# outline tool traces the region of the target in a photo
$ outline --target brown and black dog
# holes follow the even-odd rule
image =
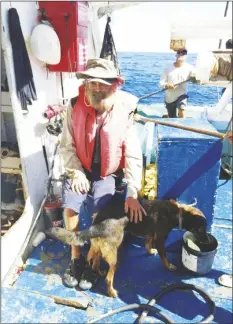
[[[44,232],[50,236],[71,245],[83,246],[89,240],[91,240],[91,246],[87,258],[89,264],[92,260],[92,269],[100,275],[103,275],[99,269],[101,257],[109,264],[109,269],[106,278],[107,289],[110,297],[117,297],[117,292],[113,286],[114,275],[116,270],[118,250],[122,242],[125,230],[134,235],[146,238],[146,250],[151,254],[158,252],[163,264],[168,270],[173,271],[177,268],[169,262],[166,255],[165,246],[165,242],[171,230],[177,227],[191,231],[198,236],[200,240],[206,240],[207,236],[206,229],[206,220],[202,212],[191,205],[181,204],[173,200],[166,200],[144,201],[141,202],[148,215],[143,218],[142,222],[134,223],[129,221],[129,216],[124,211],[124,199],[120,196],[115,195],[111,201],[98,213],[93,221],[93,225],[87,230],[76,232],[70,232],[62,228],[54,227]]]

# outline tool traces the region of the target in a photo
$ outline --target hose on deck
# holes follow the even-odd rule
[[[182,284],[172,284],[168,286],[162,290],[146,304],[136,303],[117,308],[106,313],[86,323],[87,324],[92,323],[96,323],[108,317],[119,313],[136,309],[142,309],[143,311],[139,315],[136,321],[138,323],[142,323],[146,318],[149,312],[151,311],[155,313],[166,323],[176,323],[166,315],[159,309],[154,306],[164,295],[170,292],[178,290],[184,291],[191,290],[198,292],[203,298],[206,302],[210,310],[210,314],[204,319],[198,323],[210,323],[213,321],[215,312],[215,303],[211,298],[208,293],[207,293],[202,289],[192,284]]]

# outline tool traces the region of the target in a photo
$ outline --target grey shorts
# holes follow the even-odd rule
[[[90,227],[92,222],[92,214],[99,211],[113,196],[115,193],[115,187],[116,185],[114,176],[112,175],[107,176],[105,179],[100,178],[99,173],[99,166],[94,164],[92,173],[86,172],[86,175],[91,185],[90,191],[86,194],[79,194],[72,191],[70,179],[66,179],[63,185],[63,208],[67,208],[71,209],[76,212],[79,216],[79,226],[80,230],[82,230]]]
[[[168,117],[171,118],[177,118],[177,109],[181,109],[183,110],[185,109],[187,104],[187,100],[188,96],[186,95],[181,95],[177,100],[171,103],[166,103],[165,101],[166,108],[168,112]]]
[[[117,190],[119,190],[119,184],[124,174],[122,170],[120,170],[114,174],[108,176],[104,179],[100,177],[100,165],[93,164],[92,169],[92,173],[84,170],[86,174],[87,178],[90,182],[91,186],[90,191],[86,194],[79,194],[72,191],[70,179],[66,179],[63,184],[62,196],[63,200],[63,208],[67,208],[71,209],[79,215],[79,229],[81,230],[86,229],[90,227],[92,223],[92,215],[97,212],[106,204],[111,200]],[[126,195],[127,187],[125,187],[123,194]],[[65,225],[65,218],[64,223]]]

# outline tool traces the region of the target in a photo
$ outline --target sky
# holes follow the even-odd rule
[[[198,25],[198,19],[215,18],[223,18],[225,9],[226,2],[141,2],[140,4],[118,10],[112,13],[111,18],[111,27],[117,51],[134,52],[169,52],[171,29],[170,25],[173,20],[190,19],[195,19]],[[212,39],[193,39],[187,40],[186,46],[190,52],[194,53],[201,50],[218,49],[219,39],[214,38]],[[99,20],[101,35],[102,39],[106,23],[106,16]],[[228,10],[227,19],[232,20],[232,2],[230,2]],[[226,39],[223,39],[223,46],[225,43]]]

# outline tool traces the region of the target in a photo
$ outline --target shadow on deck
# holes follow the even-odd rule
[[[232,181],[220,180],[215,213],[215,218],[212,233],[219,242],[219,246],[212,270],[208,275],[196,277],[184,270],[181,263],[181,243],[177,240],[176,231],[168,240],[167,245],[168,257],[179,269],[175,272],[170,272],[164,269],[158,256],[148,256],[143,247],[143,240],[127,236],[121,249],[119,267],[115,277],[115,288],[119,291],[119,296],[116,300],[107,296],[104,279],[101,279],[94,290],[86,292],[66,288],[62,285],[61,276],[66,268],[69,261],[69,251],[67,247],[59,242],[54,242],[50,240],[46,240],[34,250],[27,262],[26,268],[12,287],[2,287],[2,318],[1,323],[84,323],[112,309],[125,305],[138,302],[145,303],[164,287],[172,283],[192,283],[204,289],[212,298],[216,305],[216,313],[213,323],[232,323],[232,289],[221,287],[217,282],[218,277],[223,273],[232,273]],[[177,323],[199,322],[208,315],[208,308],[203,299],[197,294],[193,292],[172,292],[163,298],[159,304],[161,309]],[[138,312],[131,311],[117,314],[102,321],[102,323],[134,323]],[[56,296],[64,298],[74,298],[85,306],[89,305],[86,310],[62,305],[55,304],[50,296]],[[147,317],[146,323],[157,323],[162,321],[151,315]]]

